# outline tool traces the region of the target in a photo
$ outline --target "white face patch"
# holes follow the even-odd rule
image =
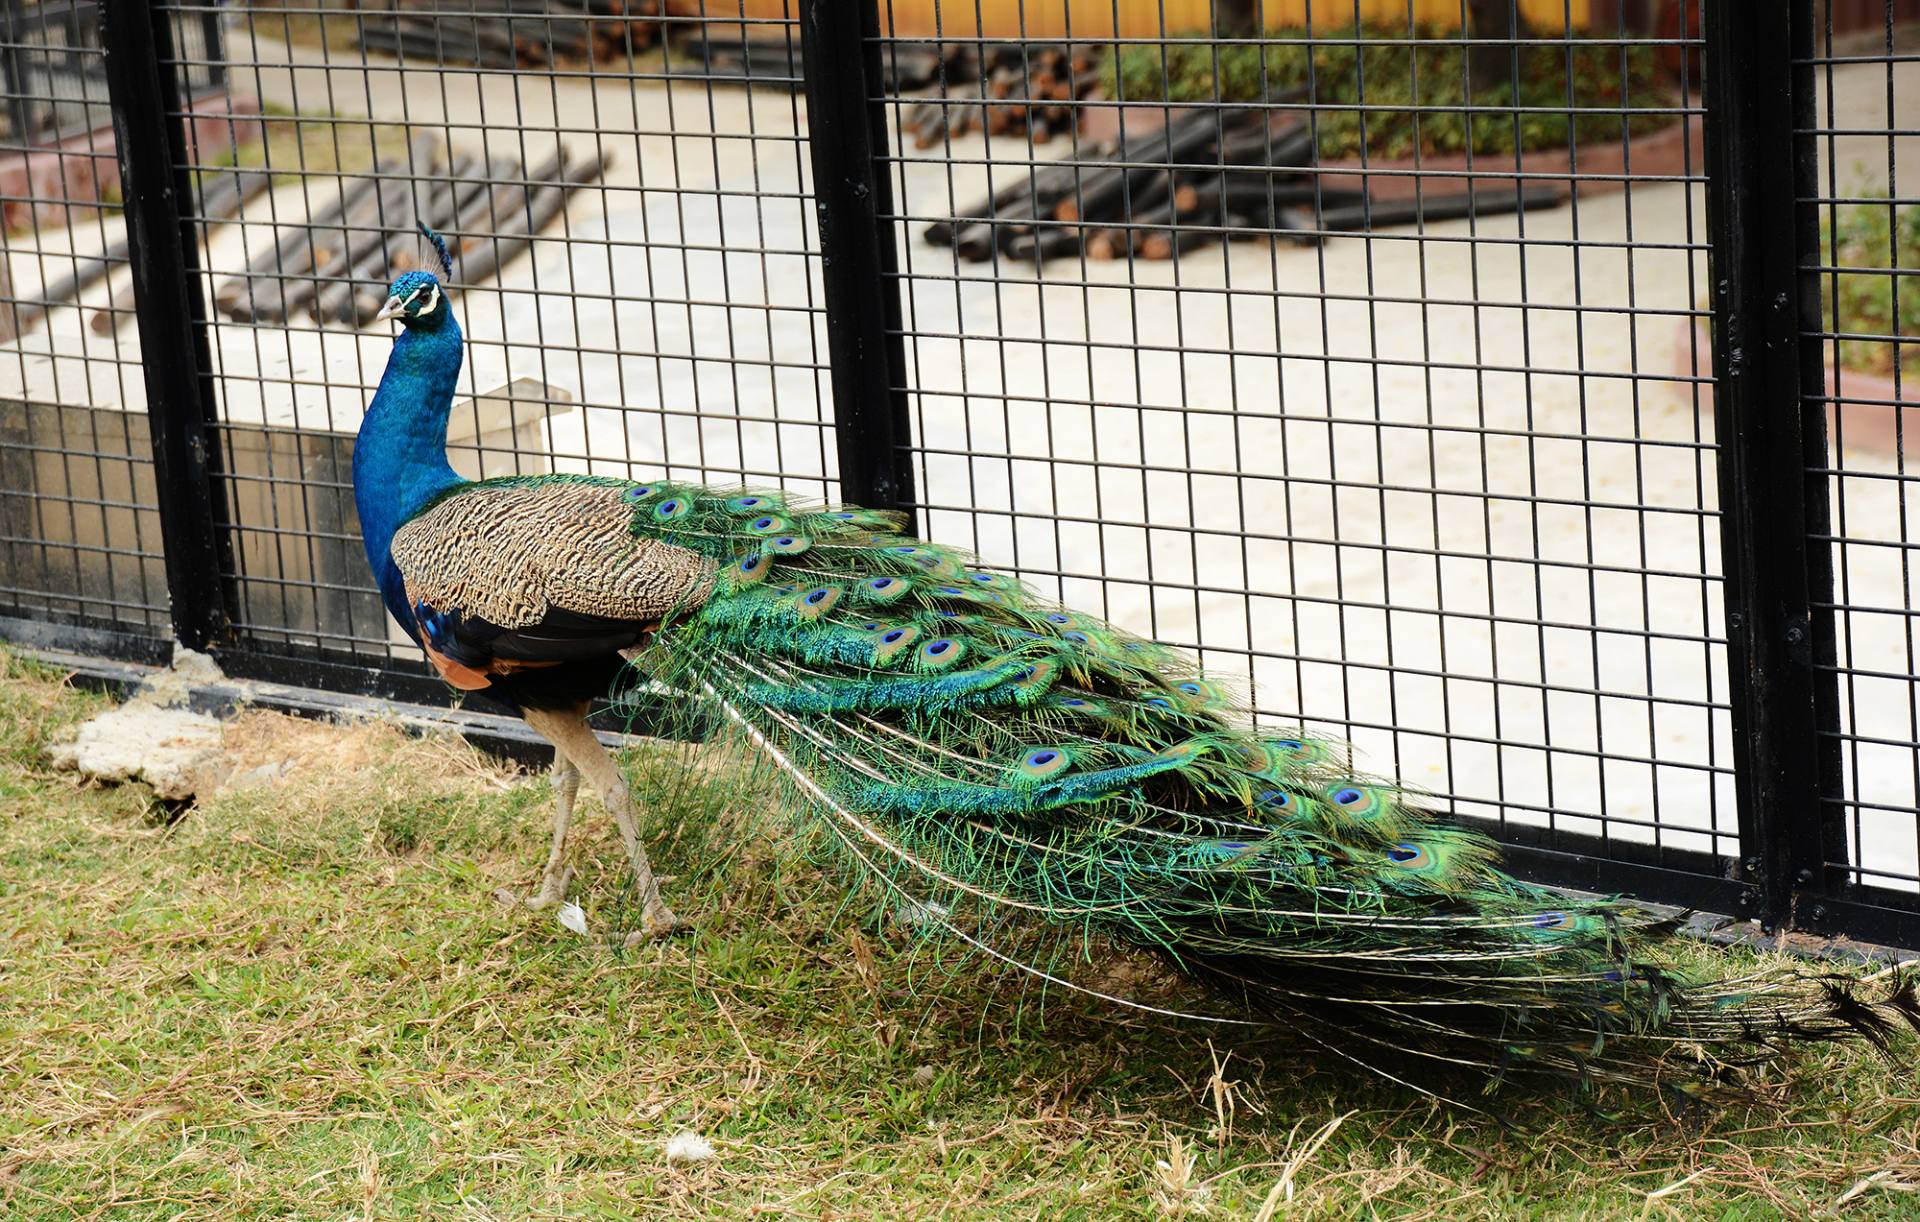
[[[417,316],[424,316],[430,314],[437,308],[440,298],[438,286],[430,284],[417,291],[411,300],[419,300],[418,308],[414,311]],[[423,291],[426,295],[423,300],[420,295]]]

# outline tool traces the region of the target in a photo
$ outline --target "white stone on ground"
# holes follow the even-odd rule
[[[79,726],[71,738],[52,746],[54,766],[72,770],[103,785],[137,781],[147,783],[162,800],[183,801],[222,785],[231,770],[222,751],[222,727],[218,719],[182,707],[192,686],[221,678],[218,668],[204,655],[176,647],[174,666],[147,679],[126,703],[102,713]]]

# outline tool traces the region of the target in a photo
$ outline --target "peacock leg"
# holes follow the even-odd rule
[[[566,754],[556,747],[551,780],[555,797],[555,815],[550,852],[539,891],[524,901],[526,906],[537,910],[563,902],[573,874],[573,868],[563,863],[565,843],[581,778],[580,771]]]
[[[642,898],[644,933],[651,938],[672,932],[680,923],[659,895],[659,888],[638,833],[638,822],[626,781],[616,761],[586,723],[584,706],[569,711],[527,710],[522,714],[532,727],[554,744],[557,753],[564,754],[600,796],[617,823],[630,862],[636,886]]]

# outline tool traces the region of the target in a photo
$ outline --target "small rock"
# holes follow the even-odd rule
[[[716,1153],[713,1147],[703,1136],[691,1131],[682,1131],[668,1141],[665,1151],[667,1162],[672,1165],[692,1165],[712,1160]]]
[[[103,712],[77,728],[67,740],[53,745],[52,754],[56,767],[77,771],[87,778],[105,784],[144,780],[162,801],[183,803],[218,789],[232,769],[222,750],[222,727],[218,720],[186,708],[194,688],[221,680],[220,671],[208,656],[176,646],[173,665],[146,678],[127,703]]]
[[[134,780],[147,782],[162,800],[184,801],[214,789],[225,776],[226,766],[221,750],[221,724],[214,718],[182,709],[161,707],[137,700],[102,713],[78,728],[69,740],[55,745],[51,751],[56,767],[74,770],[93,780],[109,785]]]

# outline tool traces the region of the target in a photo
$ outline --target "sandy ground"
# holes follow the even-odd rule
[[[906,227],[909,382],[932,535],[1013,567],[1131,629],[1199,647],[1209,668],[1248,679],[1263,713],[1305,718],[1355,739],[1364,765],[1455,798],[1465,810],[1731,852],[1734,823],[1711,430],[1681,369],[1685,314],[1705,293],[1702,191],[1663,183],[1528,215],[1337,240],[1318,250],[1243,244],[1177,262],[985,267],[922,242],[920,219]],[[604,184],[581,193],[532,257],[462,302],[475,391],[532,376],[572,394],[581,406],[553,428],[558,467],[773,482],[821,492],[833,469],[817,263],[796,100],[698,85],[315,66],[261,67],[241,75],[264,100],[307,111],[443,125],[455,143],[505,146],[527,161],[560,140],[613,159]],[[1847,453],[1844,602],[1886,609],[1844,617],[1849,665],[1891,677],[1851,677],[1844,692],[1853,730],[1850,798],[1896,808],[1916,806],[1913,598],[1901,543],[1917,536],[1890,454]],[[230,418],[352,430],[390,342],[386,334],[214,328]],[[76,310],[24,345],[40,352],[0,364],[0,380],[67,401],[140,402],[137,366],[112,364],[115,340],[81,332]],[[1920,64],[1849,67],[1835,74],[1834,127],[1911,128]],[[909,160],[895,180],[902,211],[916,219],[983,192],[989,151],[978,138]],[[1918,848],[1912,811],[1867,808],[1859,822],[1868,866],[1912,874]],[[1885,186],[1889,141],[1841,138],[1836,179],[1842,188]],[[237,270],[264,228],[223,233],[210,259]],[[287,63],[284,46],[237,41],[234,52],[267,65]],[[287,215],[302,188],[292,186],[248,214]],[[119,357],[137,357],[128,325],[117,338]],[[1920,151],[1911,137],[1894,151],[1910,165]]]

